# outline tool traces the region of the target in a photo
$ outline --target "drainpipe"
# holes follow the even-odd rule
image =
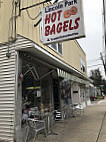
[[[8,27],[8,49],[6,55],[9,59],[11,55],[12,54],[8,51],[11,51],[9,50],[10,46],[9,39],[10,27],[10,21],[11,21],[13,17],[12,16],[9,20]]]
[[[21,7],[21,0],[19,0],[19,16],[21,16],[21,9],[20,11]]]
[[[15,36],[14,41],[16,38],[16,18],[19,16],[16,16],[16,12],[17,2],[15,2],[15,16],[14,16],[9,19],[8,28],[8,49],[6,55],[9,59],[11,55],[10,50],[10,43],[9,39],[10,29],[10,23],[13,18],[15,18],[15,29],[14,33],[15,31]]]

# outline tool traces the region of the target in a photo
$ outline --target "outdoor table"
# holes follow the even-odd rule
[[[47,128],[48,132],[47,130],[49,136],[50,135],[56,135],[58,134],[52,131],[51,130],[51,124],[53,120],[52,121],[53,112],[48,112],[45,114],[47,118]]]

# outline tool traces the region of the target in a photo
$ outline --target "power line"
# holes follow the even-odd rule
[[[93,59],[86,61],[88,62],[101,60],[101,57]],[[106,57],[105,55],[102,57]]]
[[[103,64],[95,64],[97,65],[87,66],[88,68],[96,66],[98,66],[102,65],[103,67]]]
[[[93,59],[86,62],[96,61],[101,60],[100,58],[99,58],[95,59]]]

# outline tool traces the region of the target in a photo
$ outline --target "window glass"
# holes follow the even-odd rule
[[[50,44],[49,47],[56,51],[58,53],[62,55],[62,43],[59,42],[59,43]]]
[[[80,57],[80,63],[81,71],[86,72],[85,68],[85,64],[84,60]]]
[[[58,43],[58,51],[61,55],[62,53],[62,43]]]
[[[51,47],[57,51],[57,44],[51,44]]]

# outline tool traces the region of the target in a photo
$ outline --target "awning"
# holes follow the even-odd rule
[[[74,80],[77,80],[77,81],[80,80],[79,82],[84,82],[84,81],[92,82],[91,79],[82,73],[74,68],[70,65],[65,62],[59,59],[60,59],[55,56],[47,51],[46,50],[38,45],[39,45],[31,41],[28,38],[27,40],[29,40],[30,43],[28,43],[28,41],[25,40],[25,41],[23,39],[26,39],[23,37],[20,36],[20,38],[23,38],[21,39],[21,43],[20,43],[20,40],[19,41],[16,41],[20,43],[19,46],[16,46],[15,49],[19,51],[27,52],[29,54],[33,55],[34,57],[36,57],[37,59],[39,59],[55,67],[55,68],[58,68],[69,74],[70,75],[70,78],[74,78]],[[21,44],[21,46],[20,45]],[[75,76],[73,77],[73,76]],[[80,79],[80,78],[82,78]],[[18,44],[17,44],[18,45]],[[72,79],[71,79],[72,80]],[[81,81],[82,80],[82,81]]]
[[[62,70],[57,68],[57,73],[59,78],[60,77],[74,81],[82,84],[89,85],[91,83],[89,82],[84,80],[77,77],[66,72]]]

